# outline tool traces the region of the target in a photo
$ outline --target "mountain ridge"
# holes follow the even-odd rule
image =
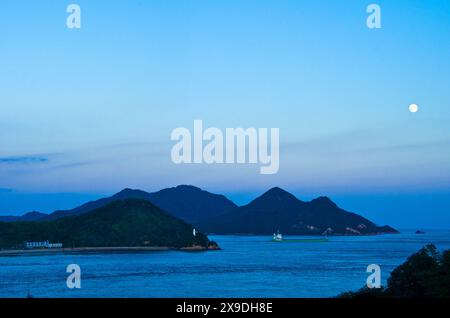
[[[0,222],[8,222],[27,221],[36,221],[48,216],[48,214],[39,212],[37,211],[31,211],[33,212],[28,212],[20,216],[0,216]]]
[[[72,209],[56,211],[48,215],[36,212],[38,214],[28,214],[28,219],[23,217],[11,218],[12,222],[17,221],[38,221],[47,222],[71,216],[76,216],[84,214],[118,200],[131,199],[141,199],[150,202],[168,213],[185,221],[194,224],[208,233],[223,234],[270,234],[277,230],[281,231],[285,234],[312,235],[332,234],[339,235],[365,235],[391,233],[399,232],[390,226],[379,226],[358,214],[346,211],[337,206],[329,197],[321,196],[310,201],[303,201],[287,191],[279,187],[273,187],[247,204],[239,207],[224,196],[219,194],[214,194],[191,185],[180,185],[150,193],[142,190],[126,188],[111,196],[88,202]]]
[[[189,185],[178,185],[178,186],[164,189],[154,192],[148,192],[137,189],[126,188],[111,196],[88,202],[73,209],[56,211],[41,219],[41,221],[49,221],[72,215],[80,215],[107,204],[116,200],[133,198],[138,199],[143,199],[151,202],[162,209],[168,211],[175,216],[189,222],[196,222],[202,219],[222,214],[238,207],[232,201],[228,200],[225,196],[208,192],[197,187]]]
[[[379,226],[367,219],[355,213],[349,212],[340,208],[328,197],[320,197],[307,202],[300,200],[285,190],[276,187],[269,190],[246,205],[219,217],[212,218],[196,224],[199,228],[207,233],[222,234],[244,234],[267,235],[279,230],[284,234],[295,235],[321,235],[325,234],[344,235],[367,235],[391,233],[399,232],[390,226]]]

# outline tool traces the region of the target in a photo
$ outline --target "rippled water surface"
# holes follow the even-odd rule
[[[450,231],[429,231],[424,235],[417,235],[410,231],[405,231],[399,235],[391,235],[367,237],[331,237],[329,243],[270,243],[270,237],[254,236],[210,236],[222,247],[222,251],[200,252],[180,252],[174,251],[160,252],[106,254],[77,254],[10,257],[0,257],[0,297],[24,297],[29,293],[36,297],[330,297],[345,291],[358,289],[364,285],[367,277],[366,269],[369,264],[380,264],[382,271],[382,279],[384,285],[393,268],[405,261],[408,256],[426,244],[433,243],[440,249],[450,249]],[[82,289],[71,290],[66,287],[66,266],[73,263],[78,264],[82,272]]]

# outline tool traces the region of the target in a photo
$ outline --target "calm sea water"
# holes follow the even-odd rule
[[[369,264],[380,264],[382,271],[382,279],[384,285],[393,268],[405,261],[408,256],[426,244],[433,243],[440,249],[450,249],[450,231],[429,231],[424,235],[416,235],[411,231],[405,231],[399,235],[391,235],[367,237],[331,237],[329,243],[270,243],[270,237],[254,236],[210,236],[224,249],[220,251],[193,253],[172,251],[160,252],[108,254],[57,255],[14,257],[0,257],[0,297],[25,297],[29,291],[34,297],[332,297],[344,291],[360,289],[364,285],[367,277],[366,268]],[[82,273],[82,289],[71,290],[66,287],[66,266],[74,263],[80,265]]]

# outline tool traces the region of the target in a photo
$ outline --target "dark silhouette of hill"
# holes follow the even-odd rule
[[[0,222],[7,222],[26,221],[35,221],[39,220],[48,216],[47,214],[35,211],[31,212],[29,212],[21,216],[0,216]]]
[[[125,189],[110,197],[104,198],[94,201],[92,201],[70,210],[56,211],[41,220],[49,221],[58,219],[63,217],[83,214],[117,200],[130,199],[130,198],[147,200],[164,210],[188,222],[197,222],[204,219],[226,213],[238,207],[235,204],[222,195],[213,194],[196,187],[187,185],[181,185],[176,187],[164,189],[153,193],[149,193],[141,190]]]
[[[0,248],[21,248],[24,241],[47,241],[63,243],[65,247],[163,247],[177,248],[197,246],[207,247],[210,243],[206,235],[199,232],[194,236],[192,226],[185,222],[163,211],[148,201],[140,199],[128,199],[124,200],[118,200],[78,216],[72,216],[46,222],[22,222],[0,223]]]
[[[142,199],[150,202],[167,212],[190,223],[194,223],[206,232],[220,234],[270,234],[278,230],[285,234],[312,235],[321,235],[325,233],[331,235],[365,235],[391,233],[399,233],[394,229],[388,226],[379,226],[367,219],[357,214],[346,211],[340,208],[327,197],[320,197],[309,202],[302,201],[291,194],[279,188],[273,188],[254,200],[250,204],[239,207],[222,195],[213,194],[193,186],[181,185],[176,187],[164,189],[153,193],[149,193],[141,190],[125,189],[109,197],[89,202],[70,210],[58,211],[48,215],[38,213],[15,217],[6,218],[4,222],[23,221],[51,221],[70,216],[76,216],[84,214],[118,200],[131,199]]]
[[[299,235],[321,235],[325,233],[332,235],[365,235],[389,233],[399,233],[394,229],[388,226],[378,226],[362,216],[341,209],[327,197],[320,197],[310,202],[301,201],[291,194],[279,188],[273,188],[251,202],[247,205],[238,208],[221,216],[211,218],[197,223],[200,229],[208,233],[221,234],[262,234],[267,235],[279,230],[282,234]]]

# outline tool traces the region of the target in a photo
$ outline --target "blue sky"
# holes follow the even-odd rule
[[[244,203],[272,186],[280,186],[305,199],[327,194],[343,207],[365,215],[378,222],[404,227],[448,227],[450,223],[450,66],[450,1],[406,1],[229,1],[71,1],[82,6],[82,27],[79,31],[65,28],[67,1],[17,1],[3,2],[0,20],[0,214],[19,214],[31,210],[51,211],[58,208],[69,208],[86,200],[113,193],[127,186],[150,191],[179,184],[193,184],[214,192],[224,193],[239,203]],[[247,165],[174,165],[170,158],[170,132],[177,127],[192,127],[194,119],[202,119],[206,127],[280,127],[280,172],[275,175],[260,175],[258,167]],[[382,8],[382,29],[372,31],[366,27],[366,6],[373,2]],[[421,110],[414,115],[407,111],[410,103],[417,103]]]

